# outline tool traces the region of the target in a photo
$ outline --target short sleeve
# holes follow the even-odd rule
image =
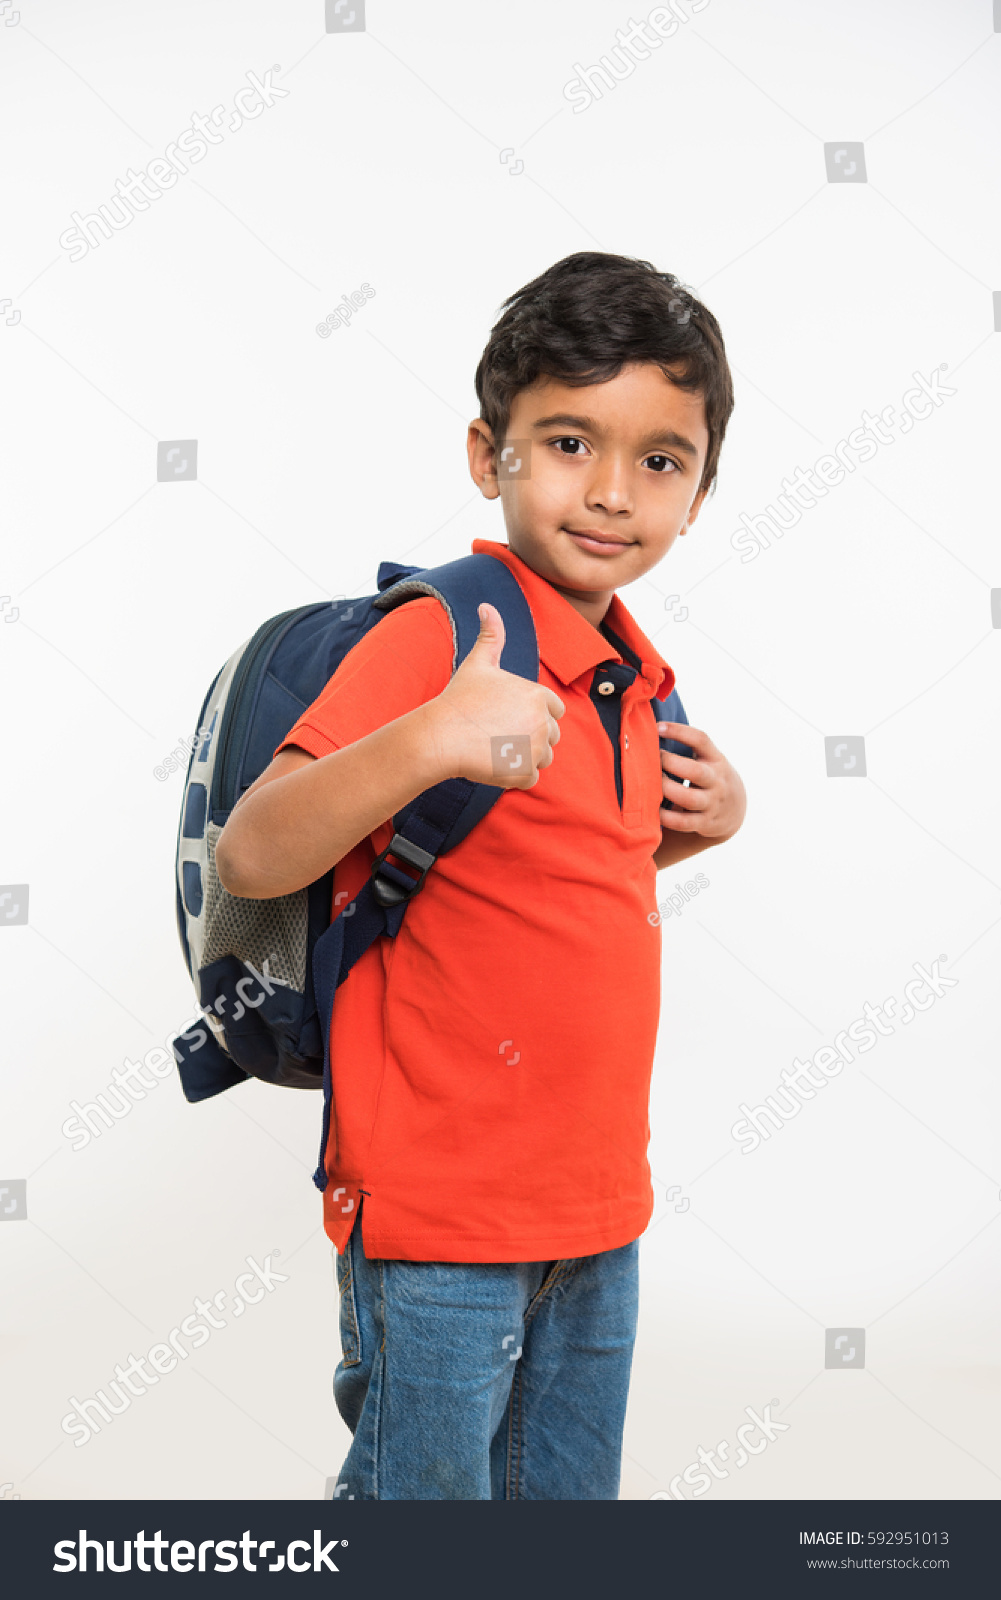
[[[274,752],[295,745],[318,758],[357,741],[439,695],[451,679],[454,646],[450,626],[439,600],[429,596],[403,603],[377,623],[350,650],[315,701],[304,712]]]

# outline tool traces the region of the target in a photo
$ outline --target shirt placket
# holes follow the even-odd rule
[[[622,693],[620,725],[620,751],[622,782],[622,822],[625,827],[634,828],[641,826],[644,819],[643,796],[641,790],[639,753],[640,743],[641,715],[653,719],[649,706],[650,686],[642,676],[638,676]]]

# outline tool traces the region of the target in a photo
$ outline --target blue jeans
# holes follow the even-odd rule
[[[344,1253],[337,1258],[342,1356],[334,1376],[334,1401],[354,1437],[334,1490],[334,1498],[366,1500],[618,1499],[622,1437],[638,1309],[638,1241],[586,1257],[547,1262],[481,1264],[368,1260],[363,1253],[360,1211]]]

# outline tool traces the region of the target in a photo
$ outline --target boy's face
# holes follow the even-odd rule
[[[471,474],[486,498],[501,497],[509,545],[514,552],[550,583],[595,627],[601,621],[615,590],[640,578],[662,559],[678,536],[696,518],[706,492],[698,490],[709,442],[701,394],[676,388],[656,364],[630,363],[613,380],[575,388],[546,377],[514,397],[501,463],[492,433],[482,418],[470,423],[467,444]]]

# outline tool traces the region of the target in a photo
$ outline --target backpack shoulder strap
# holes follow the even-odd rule
[[[453,635],[453,674],[473,647],[481,629],[476,607],[485,601],[495,606],[504,620],[505,638],[500,664],[506,670],[534,682],[538,680],[539,658],[535,626],[526,597],[511,570],[501,560],[480,552],[396,582],[373,602],[378,608],[386,610],[420,595],[434,595],[442,604]],[[393,819],[397,835],[436,857],[460,844],[504,792],[500,786],[473,783],[459,778],[447,780],[409,802]]]
[[[689,721],[678,692],[675,688],[665,700],[652,699],[650,703],[656,722],[665,721],[688,725]],[[662,736],[660,740],[661,747],[690,758],[694,753],[690,747],[675,740]]]
[[[654,699],[650,702],[656,722],[665,721],[688,725],[689,719],[676,689],[663,701]],[[661,749],[666,750],[686,758],[694,758],[695,752],[691,747],[674,739],[661,735],[659,740]],[[664,773],[673,782],[680,782],[671,773]],[[666,805],[671,806],[672,802],[664,800]]]
[[[502,788],[453,777],[422,793],[393,817],[394,834],[388,848],[374,861],[371,875],[354,901],[343,909],[317,941],[313,952],[312,973],[323,1042],[325,1107],[319,1159],[313,1182],[322,1190],[327,1186],[323,1160],[329,1126],[331,1085],[329,1047],[330,1025],[336,990],[365,951],[382,934],[396,937],[409,901],[420,888],[438,857],[459,844],[504,792]],[[511,571],[495,557],[481,553],[389,582],[374,604],[385,611],[418,596],[433,595],[443,604],[453,635],[453,673],[472,648],[480,629],[476,606],[485,601],[495,605],[504,620],[506,637],[500,663],[505,669],[537,682],[539,662],[535,625],[525,596]]]

